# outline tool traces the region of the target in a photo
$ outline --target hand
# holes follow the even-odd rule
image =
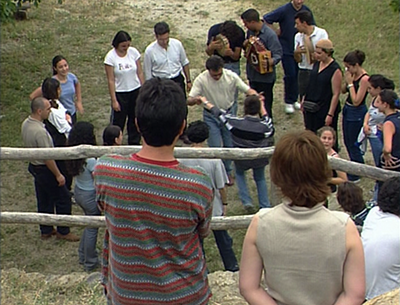
[[[222,47],[223,46],[220,40],[212,40],[209,45],[210,50],[214,51],[215,50],[220,50]]]
[[[396,163],[396,158],[391,155],[390,153],[388,154],[383,153],[384,163],[385,163],[385,167],[393,167]]]
[[[377,128],[379,131],[383,131],[383,124],[377,124]]]
[[[331,116],[327,115],[325,119],[325,126],[330,126],[332,124],[332,120],[333,118]]]
[[[187,85],[187,92],[189,93],[192,87],[192,82],[188,82]]]
[[[261,104],[261,109],[264,107],[265,97],[263,94],[264,94],[264,92],[260,92],[259,94],[258,92],[258,96]]]
[[[117,112],[121,111],[120,104],[116,101],[112,101],[112,109]]]
[[[82,103],[76,103],[76,108],[78,112],[82,115],[84,113],[84,109]]]
[[[371,129],[369,125],[365,125],[364,124],[363,129],[365,135],[370,135],[371,133]]]
[[[354,80],[354,75],[349,72],[350,71],[345,71],[345,80],[347,84],[352,84]]]
[[[296,48],[295,52],[298,53],[306,53],[305,47],[304,46],[300,46],[300,43],[298,43],[296,47]]]
[[[225,52],[224,56],[229,56],[230,57],[234,55],[234,53],[231,48],[228,47]]]
[[[72,125],[72,118],[67,112],[65,116],[65,117],[68,123]]]
[[[64,176],[61,174],[60,174],[56,177],[57,183],[58,181],[58,186],[62,186],[65,185],[66,181]]]

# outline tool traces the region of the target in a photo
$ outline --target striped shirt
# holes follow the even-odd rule
[[[134,155],[128,157],[117,155],[107,155],[99,158],[94,174],[98,202],[104,211],[106,220],[106,231],[104,239],[102,281],[107,291],[108,301],[112,304],[194,304],[207,304],[211,294],[208,284],[205,261],[199,239],[205,237],[209,229],[212,209],[211,202],[213,194],[211,182],[205,173],[197,169],[186,167],[177,161],[165,162],[153,161]]]

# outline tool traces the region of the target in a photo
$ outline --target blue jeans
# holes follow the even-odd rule
[[[96,249],[98,230],[98,228],[86,227],[83,232],[78,250],[79,258],[79,263],[84,265],[85,270],[89,271],[95,268],[99,263],[98,254]],[[99,216],[102,214],[98,208],[96,200],[96,194],[95,190],[89,191],[83,190],[76,186],[75,185],[74,191],[76,203],[84,210],[85,215],[92,216]]]
[[[207,141],[209,147],[224,147],[231,148],[233,147],[232,140],[230,132],[220,120],[215,117],[209,112],[204,110],[203,115],[204,122],[208,125],[209,129],[209,137]],[[225,169],[228,175],[232,172],[232,160],[223,160],[224,166],[225,164]]]
[[[381,140],[375,135],[369,135],[368,138],[371,148],[375,164],[378,167],[380,163],[380,157],[382,152],[383,146],[383,144]]]
[[[284,98],[286,104],[292,104],[296,102],[298,98],[298,77],[297,79],[298,71],[298,65],[294,59],[293,55],[284,54],[282,57],[282,64],[284,71],[285,76],[284,77],[284,92],[285,90]]]
[[[344,105],[343,112],[342,128],[344,143],[348,152],[349,157],[351,161],[364,164],[364,161],[362,153],[357,143],[357,139],[361,129],[363,126],[363,121],[365,114],[367,111],[365,104],[364,106],[353,107],[346,104]],[[359,179],[359,176],[348,174],[348,178],[351,182]]]
[[[224,66],[224,68],[234,72],[238,75],[240,76],[240,63],[239,61],[237,62],[225,63]],[[236,116],[237,116],[238,106],[237,99],[238,101],[238,91],[237,87],[235,91],[234,102],[232,106],[231,105],[230,113]]]
[[[253,171],[253,177],[255,181],[257,187],[258,199],[260,208],[265,208],[272,207],[268,198],[268,191],[266,182],[265,177],[265,167],[261,167],[252,169]],[[236,172],[236,181],[238,189],[239,195],[241,201],[244,206],[251,206],[253,205],[251,197],[250,197],[246,181],[245,170],[235,166]]]
[[[233,242],[231,237],[226,230],[213,230],[214,237],[220,254],[222,260],[224,265],[225,270],[234,272],[239,270],[238,263],[234,252],[232,248],[232,246]]]

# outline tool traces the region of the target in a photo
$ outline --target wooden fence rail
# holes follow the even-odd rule
[[[105,154],[114,153],[125,155],[131,154],[139,151],[142,146],[100,146],[80,145],[80,146],[64,148],[19,148],[1,147],[0,156],[0,160],[18,160],[49,159],[62,160],[95,157],[99,157]],[[233,148],[204,148],[200,149],[178,147],[174,149],[176,158],[214,158],[238,160],[245,160],[265,157],[269,158],[273,155],[274,147],[266,148],[247,149]],[[400,173],[381,169],[371,166],[348,161],[343,159],[328,157],[332,168],[338,170],[357,175],[383,181],[391,177],[400,176]]]
[[[0,215],[1,224],[41,224],[46,225],[69,226],[98,227],[105,227],[106,225],[104,216],[98,216],[58,215],[37,213],[21,212],[2,212]],[[246,229],[249,225],[253,215],[245,215],[241,216],[221,217],[213,217],[211,223],[211,229],[214,230],[241,229]]]

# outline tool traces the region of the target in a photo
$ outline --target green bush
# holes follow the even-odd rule
[[[393,9],[396,12],[400,12],[400,1],[398,0],[391,0],[390,5]]]
[[[21,8],[23,3],[26,2],[33,3],[34,7],[38,7],[41,0],[0,0],[0,22],[3,23],[11,21],[14,17],[16,12]],[[58,0],[58,3],[61,4],[63,0]]]

